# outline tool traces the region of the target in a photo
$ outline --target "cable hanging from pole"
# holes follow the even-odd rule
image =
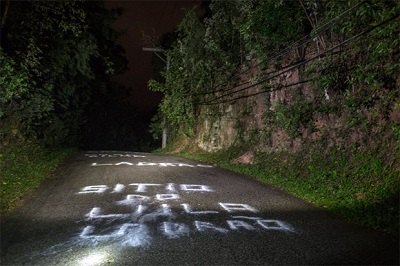
[[[348,14],[351,11],[368,2],[369,1],[361,1],[325,23],[319,26],[318,26],[305,36],[287,46],[287,47],[281,50],[278,50],[272,53],[271,56],[253,66],[250,67],[245,70],[232,75],[230,78],[234,78],[239,76],[257,67],[270,61],[274,60],[287,54],[291,51],[295,49],[305,45],[313,41],[313,36],[318,34],[324,30],[335,24],[333,22]],[[192,94],[194,96],[199,96],[232,90],[236,87],[232,88],[216,90],[209,91]],[[214,89],[225,84],[223,83],[215,85]],[[251,81],[247,81],[240,84],[239,86],[252,82]]]
[[[284,70],[279,70],[273,73],[280,72],[268,77],[266,77],[256,83],[246,87],[230,93],[221,95],[209,101],[197,103],[197,104],[202,105],[212,105],[230,102],[237,100],[238,98],[231,99],[223,101],[215,102],[217,100],[224,98],[224,97],[233,95],[237,93],[258,85],[270,80],[294,69],[301,65],[307,64],[307,63],[317,59],[321,56],[329,52],[333,52],[336,49],[347,44],[363,35],[367,34],[376,29],[388,23],[393,20],[397,19],[400,15],[400,14],[397,14],[392,17],[368,29],[363,31],[332,47],[306,60],[293,64],[289,66]],[[254,96],[263,93],[269,92],[269,90],[264,90],[266,91],[259,92],[255,94],[246,95],[244,96],[240,96],[240,98],[246,98]],[[232,89],[240,87],[241,86],[237,86]]]

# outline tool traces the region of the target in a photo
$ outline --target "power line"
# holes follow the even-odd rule
[[[254,96],[263,93],[269,92],[268,90],[254,94],[247,95],[236,98],[218,102],[214,102],[217,100],[237,93],[248,89],[270,80],[287,72],[301,65],[303,65],[318,58],[322,55],[335,50],[337,48],[345,45],[361,36],[366,34],[383,25],[393,20],[394,20],[400,16],[400,13],[368,29],[363,31],[360,33],[351,37],[344,41],[306,60],[294,64],[288,67],[283,71],[276,71],[280,73],[267,77],[256,83],[228,94],[225,94],[206,102],[198,103],[200,105],[211,105],[229,102],[236,100],[240,98],[245,98]]]
[[[363,4],[367,3],[367,1],[362,1],[357,4],[346,10],[340,14],[321,25],[312,30],[309,34],[292,43],[285,48],[272,53],[271,56],[261,62],[260,62],[255,65],[250,67],[245,70],[238,73],[233,74],[230,78],[234,78],[243,74],[261,65],[278,58],[283,56],[287,54],[292,50],[298,48],[314,40],[313,39],[312,35],[315,35],[326,29],[329,26],[333,25],[332,21],[333,22],[346,15],[351,11]],[[210,94],[227,91],[234,89],[235,88],[231,88],[227,89],[214,90],[195,94],[192,96],[198,96]],[[224,85],[224,83],[220,83],[215,86],[214,89]],[[252,82],[251,81],[247,81],[240,84],[239,86]]]
[[[253,94],[240,96],[233,99],[232,99],[221,101],[217,103],[207,104],[203,104],[205,105],[209,105],[220,104],[237,101],[237,100],[251,97],[266,93],[276,91],[282,90],[283,89],[310,82],[313,80],[311,79],[307,80],[301,81],[294,83],[293,83],[286,85],[281,85],[276,88],[271,89],[254,93]]]
[[[278,51],[279,54],[282,54],[281,51],[285,51],[292,48],[297,48],[302,45],[306,43],[310,40],[314,40],[310,36],[317,34],[321,31],[326,29],[327,26],[331,25],[332,22],[338,19],[348,13],[354,9],[367,2],[368,1],[362,1],[348,9],[343,12],[322,25],[318,26],[305,36],[294,42],[282,50]],[[268,61],[270,61],[271,60],[267,59],[266,60],[255,65],[239,73],[241,74],[245,73],[250,70]]]

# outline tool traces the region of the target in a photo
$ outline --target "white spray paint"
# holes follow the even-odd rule
[[[248,211],[253,212],[255,213],[259,211],[247,204],[231,203],[219,203],[220,206],[224,209],[230,213],[233,212],[244,211]]]
[[[191,231],[190,224],[180,223],[175,222],[176,217],[170,205],[163,203],[170,200],[177,201],[182,199],[177,191],[181,191],[188,195],[195,193],[209,193],[215,191],[210,186],[199,184],[181,184],[169,183],[165,184],[147,183],[132,183],[128,185],[118,183],[112,187],[104,185],[85,186],[76,194],[101,194],[108,190],[112,193],[121,193],[126,189],[140,193],[154,192],[153,197],[146,194],[128,194],[125,199],[116,202],[117,205],[126,206],[131,210],[127,213],[104,214],[100,207],[94,207],[85,215],[86,221],[93,221],[96,225],[86,225],[78,236],[82,243],[93,246],[102,243],[109,243],[133,247],[150,245],[152,237],[148,226],[157,226],[162,235],[170,239],[175,239],[189,235]],[[258,213],[257,209],[247,204],[218,202],[219,210],[193,210],[190,204],[186,203],[180,204],[185,214],[192,215],[206,215],[219,215],[223,212],[231,217],[226,220],[225,228],[207,221],[194,221],[192,225],[197,232],[213,232],[225,234],[229,232],[245,230],[250,231],[275,231],[294,232],[293,228],[288,224],[282,221],[252,216],[246,216],[243,212]],[[165,167],[179,166],[196,167],[191,165],[168,163],[151,163],[149,164]],[[134,165],[129,162],[121,162],[114,165]],[[237,212],[241,215],[230,215]]]
[[[171,220],[175,218],[175,215],[173,214],[171,209],[169,205],[167,204],[161,204],[161,207],[155,211],[152,212],[144,215],[140,217],[139,222],[139,223],[152,222],[153,222],[159,219],[160,218],[165,218]]]
[[[108,163],[104,164],[92,163],[91,166],[112,166],[113,164]]]
[[[255,220],[259,220],[264,218],[256,217],[242,216],[232,216],[232,218],[239,219],[244,219]]]
[[[119,205],[127,205],[134,206],[138,204],[143,202],[151,200],[150,199],[150,197],[142,195],[128,194],[130,195],[127,195],[125,200],[117,201],[116,203]]]
[[[148,208],[145,206],[140,204],[140,206],[139,204],[136,210],[133,214],[134,217],[138,217],[143,214],[143,212]]]
[[[281,221],[277,220],[257,220],[257,223],[264,228],[268,230],[272,230],[289,231],[293,231],[293,229],[287,224]]]
[[[152,186],[161,186],[161,184],[144,183],[132,183],[128,185],[133,186],[137,186],[136,192],[143,192],[143,193],[147,191],[147,187]]]
[[[126,223],[121,226],[121,227],[116,234],[120,238],[119,243],[121,243],[123,247],[124,246],[136,247],[141,246],[146,246],[150,245],[151,241],[151,237],[149,233],[148,227],[144,224],[138,224]]]
[[[161,201],[170,200],[175,200],[180,199],[180,196],[177,194],[156,194],[156,196],[155,196],[157,200]]]
[[[123,165],[127,165],[131,166],[135,164],[128,162],[120,162],[115,164],[116,166]]]
[[[166,167],[170,166],[173,167],[178,166],[176,164],[172,163],[166,163],[160,162],[162,163],[157,164],[162,167]]]
[[[166,190],[172,192],[176,192],[175,184],[173,183],[168,183],[166,187]]]
[[[189,204],[181,204],[181,206],[183,206],[185,213],[190,214],[196,215],[209,214],[216,214],[220,212],[216,211],[193,211]]]
[[[129,154],[119,154],[115,153],[113,154],[85,154],[86,157],[93,158],[99,158],[97,157],[104,158],[113,158],[120,157],[137,158],[143,158],[147,157],[143,155]]]
[[[128,214],[102,214],[102,212],[101,208],[97,207],[94,207],[90,212],[85,215],[86,218],[87,216],[87,220],[96,219],[103,219],[118,218],[127,217],[130,215]]]
[[[82,188],[80,192],[77,193],[79,194],[98,193],[104,193],[109,187],[106,185],[95,185],[91,186],[86,186]]]
[[[194,224],[196,228],[199,232],[209,231],[213,231],[221,233],[228,233],[228,230],[224,228],[218,227],[213,224],[209,222],[199,221],[195,221]]]
[[[215,192],[210,186],[198,184],[182,184],[178,186],[181,191],[190,192]],[[111,188],[107,185],[92,185],[90,186],[86,186],[82,188],[78,194],[102,193]],[[135,192],[146,193],[150,187],[157,187],[164,186],[163,184],[145,183],[132,183],[127,186],[136,186]],[[125,184],[117,183],[113,189],[110,193],[120,193],[127,189]],[[165,191],[170,192],[177,192],[177,185],[173,183],[167,183],[164,188]]]
[[[197,164],[197,167],[206,168],[212,168],[215,166],[209,165]]]
[[[212,192],[215,190],[213,190],[208,186],[204,185],[190,184],[181,184],[180,186],[181,190],[185,191],[194,192]]]
[[[196,166],[193,165],[181,163],[179,163],[178,166],[181,167],[188,167],[193,168]]]
[[[237,229],[243,228],[247,230],[255,230],[255,228],[251,225],[243,221],[237,220],[228,220],[226,221],[230,229],[235,230],[239,230]]]
[[[185,224],[181,223],[163,222],[161,226],[161,230],[165,236],[166,236],[171,239],[174,239],[179,238],[183,236],[188,236],[190,232],[190,231],[189,227]]]
[[[80,238],[84,240],[87,244],[97,245],[102,242],[108,241],[116,243],[123,246],[137,247],[142,246],[146,246],[150,245],[151,241],[151,237],[149,233],[148,227],[144,224],[123,223],[119,228],[117,228],[109,234],[100,235],[98,234],[94,234],[95,226],[90,225],[85,227],[80,234]]]
[[[95,228],[94,226],[90,225],[89,225],[85,227],[84,228],[81,233],[80,236],[81,238],[85,238],[90,237],[89,235],[93,233]]]
[[[122,162],[114,163],[98,163],[96,162],[91,164],[91,166],[119,166],[123,165],[128,166],[149,166],[168,167],[188,167],[192,168],[196,167],[205,168],[211,168],[215,166],[210,165],[206,165],[200,164],[194,165],[181,163],[163,162],[141,162],[135,163],[123,161]]]
[[[138,161],[137,166],[157,166],[157,163],[145,162],[139,162]]]
[[[110,193],[120,193],[125,189],[125,185],[121,184],[117,183],[119,184],[116,184],[112,192]]]

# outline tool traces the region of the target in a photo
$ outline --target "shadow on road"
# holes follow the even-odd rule
[[[170,214],[150,214],[147,218],[130,216],[107,219],[98,217],[75,219],[54,216],[47,219],[37,219],[33,216],[27,216],[20,212],[15,212],[1,222],[1,257],[2,265],[18,265],[22,264],[49,265],[62,264],[81,265],[89,254],[102,252],[108,262],[118,265],[137,264],[207,264],[341,264],[381,264],[399,265],[399,247],[397,241],[374,231],[362,229],[342,222],[332,215],[322,211],[283,211],[262,212],[252,215],[245,213],[188,214],[181,208],[173,207]],[[285,229],[277,220],[290,227]],[[198,212],[205,211],[197,208]]]

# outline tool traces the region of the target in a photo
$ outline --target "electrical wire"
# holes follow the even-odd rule
[[[294,83],[293,83],[286,85],[281,85],[276,88],[271,89],[263,91],[260,91],[252,94],[240,96],[233,99],[225,100],[214,104],[221,104],[225,103],[234,102],[238,100],[255,96],[262,94],[271,92],[275,91],[279,91],[284,89],[298,85],[299,85],[313,81],[312,79],[308,79],[310,80],[305,80]],[[213,104],[202,104],[205,105],[215,105]]]
[[[268,62],[276,59],[285,55],[289,53],[290,51],[305,45],[313,41],[313,36],[328,28],[328,26],[334,25],[333,22],[346,15],[351,11],[363,4],[367,3],[367,1],[361,1],[355,5],[323,24],[313,29],[310,33],[296,41],[292,43],[285,48],[281,50],[276,51],[271,54],[271,56],[260,62],[255,65],[250,67],[243,71],[238,72],[233,75],[231,75],[230,79],[241,75],[259,66]],[[193,96],[198,96],[217,93],[220,92],[228,91],[232,90],[232,88],[216,90],[215,89],[225,84],[226,83],[222,83],[215,86],[212,91],[204,92],[193,94]],[[239,86],[252,82],[251,81],[247,81],[240,84]]]
[[[388,23],[393,20],[394,20],[400,16],[400,13],[368,29],[361,32],[361,33],[357,34],[338,44],[312,57],[302,61],[294,64],[288,67],[284,70],[280,70],[279,73],[265,78],[256,83],[228,94],[224,94],[219,96],[209,101],[197,103],[200,105],[211,105],[218,104],[233,101],[239,99],[237,98],[231,99],[223,101],[215,102],[216,100],[221,99],[227,96],[230,96],[237,93],[248,89],[270,80],[285,73],[314,60],[319,58],[326,53],[331,52],[338,48],[347,44],[363,35],[367,34],[376,29]],[[263,93],[269,92],[269,90],[265,90],[267,91],[260,92],[256,94],[252,94],[243,96],[240,96],[240,98],[245,98],[254,96]],[[239,86],[235,87],[236,88]]]

